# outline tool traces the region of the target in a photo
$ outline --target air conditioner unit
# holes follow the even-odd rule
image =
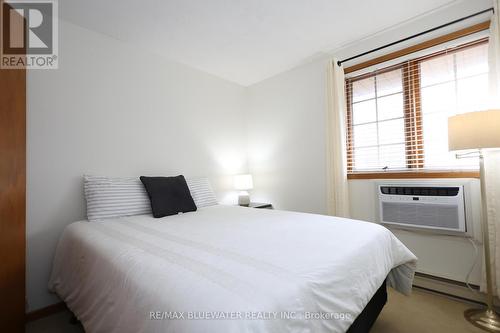
[[[406,229],[417,229],[440,233],[465,236],[468,232],[466,220],[464,194],[464,188],[462,185],[454,186],[427,186],[395,184],[378,184],[378,194],[380,222],[388,226]]]

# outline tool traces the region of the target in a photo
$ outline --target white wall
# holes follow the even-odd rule
[[[117,176],[170,175],[182,173],[188,176],[209,176],[224,201],[228,199],[228,175],[247,171],[244,128],[241,118],[244,113],[245,93],[244,88],[178,64],[166,61],[159,57],[148,55],[109,38],[64,22],[60,22],[60,66],[58,70],[30,71],[28,75],[28,129],[27,284],[27,292],[30,312],[59,300],[47,292],[47,284],[56,243],[65,224],[85,218],[85,208],[82,187],[82,174],[91,174]]]
[[[267,200],[280,209],[294,210],[319,213],[326,213],[325,129],[326,111],[326,63],[333,55],[319,56],[316,61],[304,65],[249,87],[248,146],[249,168],[254,177],[255,189],[252,194],[254,200]],[[418,271],[463,282],[474,260],[474,249],[467,240],[444,236],[432,236],[402,231],[394,232],[419,258]],[[491,0],[461,2],[445,10],[414,21],[390,31],[372,36],[360,42],[351,44],[334,52],[334,56],[342,59],[444,23],[491,6]],[[349,181],[350,197],[353,218],[377,222],[374,182],[370,180]],[[480,201],[477,180],[470,180],[471,184],[472,207],[471,222],[479,237],[479,209]],[[450,31],[485,20],[487,15],[446,29]],[[478,265],[471,276],[471,282],[478,284],[480,278]]]
[[[325,126],[324,122],[326,105],[325,97],[326,89],[326,61],[320,61],[303,66],[251,87],[249,91],[249,109],[247,125],[249,166],[254,179],[253,199],[259,201],[272,202],[275,207],[292,210],[320,213],[326,213],[325,156]]]

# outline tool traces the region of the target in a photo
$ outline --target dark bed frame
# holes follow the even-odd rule
[[[385,279],[380,288],[376,291],[374,295],[366,306],[347,331],[347,333],[367,333],[371,328],[385,305],[387,301],[387,297],[386,280]]]

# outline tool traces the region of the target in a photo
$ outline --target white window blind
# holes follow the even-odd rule
[[[348,167],[350,172],[380,171],[389,170],[397,171],[442,170],[466,170],[477,169],[477,159],[456,159],[454,153],[448,152],[447,129],[447,118],[458,113],[482,110],[486,108],[488,89],[488,63],[487,59],[488,47],[485,39],[416,59],[410,60],[394,66],[346,79],[346,92],[348,108],[347,126]]]

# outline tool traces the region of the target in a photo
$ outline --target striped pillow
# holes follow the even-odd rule
[[[148,214],[152,213],[150,200],[144,187],[139,178],[134,177],[128,178],[112,178],[100,176],[92,176],[84,175],[84,189],[87,206],[87,217],[89,221],[93,221],[101,219],[112,218],[135,215]]]
[[[207,178],[199,178],[197,179],[187,179],[186,181],[192,197],[195,203],[198,208],[210,206],[218,204],[216,197],[213,191]]]

